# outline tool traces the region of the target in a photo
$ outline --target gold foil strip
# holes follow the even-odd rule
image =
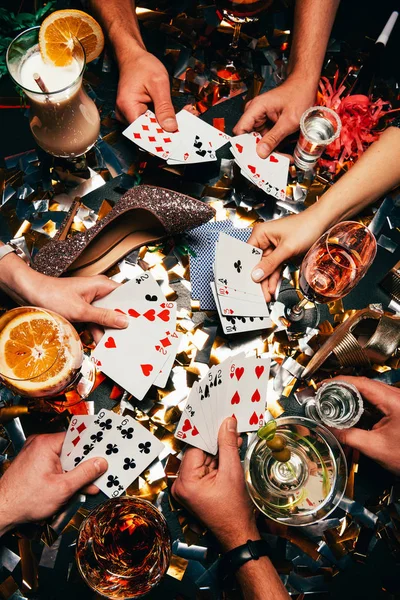
[[[18,591],[19,587],[12,576],[10,575],[5,581],[0,584],[0,599],[3,600],[8,600]]]
[[[180,581],[182,580],[184,575],[185,575],[186,569],[189,563],[189,561],[181,557],[175,556],[177,555],[172,554],[170,561],[169,567],[166,574]]]
[[[21,559],[22,585],[23,590],[29,592],[35,592],[38,588],[38,564],[31,547],[32,543],[31,541],[25,538],[18,538],[18,544],[19,554]]]

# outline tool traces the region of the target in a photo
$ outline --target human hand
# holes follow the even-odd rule
[[[132,52],[124,54],[124,58],[120,63],[119,80],[116,104],[116,114],[118,119],[131,123],[147,110],[147,105],[153,101],[155,114],[159,123],[166,131],[173,132],[177,130],[177,123],[173,106],[171,101],[169,76],[164,66],[155,56],[145,50],[132,48]]]
[[[396,475],[400,475],[400,451],[398,443],[400,436],[400,390],[389,385],[362,377],[340,376],[335,378],[355,385],[365,400],[377,407],[383,414],[381,420],[373,426],[372,430],[368,431],[354,427],[349,429],[339,430],[330,428],[339,441],[356,449],[371,458]]]
[[[238,443],[237,424],[235,419],[231,417],[224,421],[220,427],[218,441],[219,451],[218,458],[211,456],[196,448],[189,448],[185,453],[178,476],[173,485],[172,490],[173,496],[200,520],[209,527],[219,540],[225,551],[246,543],[248,539],[256,540],[260,537],[256,526],[253,507],[245,486],[244,475],[238,452]]]
[[[253,99],[246,104],[244,113],[233,130],[235,135],[259,130],[263,136],[257,145],[257,153],[262,158],[266,158],[278,145],[285,137],[294,132],[299,128],[300,119],[304,111],[315,103],[316,89],[312,86],[305,84],[303,79],[290,75],[280,86]]]
[[[270,302],[275,292],[280,275],[282,263],[292,257],[307,251],[311,246],[322,234],[325,230],[325,225],[313,205],[301,213],[255,225],[248,243],[253,245],[263,250],[263,257],[253,270],[252,275],[253,281],[262,282],[263,291],[266,302]]]
[[[66,433],[54,433],[56,434],[34,435],[28,439],[22,449],[0,480],[0,535],[17,525],[22,523],[46,519],[57,512],[69,499],[72,495],[86,486],[85,493],[94,494],[99,491],[97,487],[91,483],[107,470],[107,461],[103,458],[93,458],[84,462],[69,472],[64,473],[60,461],[60,454]]]

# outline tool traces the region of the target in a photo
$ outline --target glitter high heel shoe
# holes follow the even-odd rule
[[[77,206],[72,206],[60,229],[60,233],[42,248],[37,254],[32,265],[34,269],[50,276],[90,276],[103,273],[135,249],[143,245],[157,243],[168,237],[202,225],[213,217],[216,212],[209,205],[174,191],[148,185],[141,185],[128,190],[121,198],[113,209],[97,224],[85,232],[76,234],[64,240],[66,228],[72,221],[71,215]]]

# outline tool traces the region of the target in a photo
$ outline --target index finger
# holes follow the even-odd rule
[[[378,408],[383,414],[387,415],[395,408],[400,409],[400,390],[387,384],[369,379],[365,377],[343,376],[339,376],[328,381],[340,380],[354,385],[365,399]]]

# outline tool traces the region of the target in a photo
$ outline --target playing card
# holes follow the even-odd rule
[[[237,419],[238,429],[238,433],[258,430],[264,424],[264,415],[266,407],[266,398],[269,375],[270,363],[270,358],[257,359],[256,357],[239,358],[232,360],[229,377],[230,381],[225,398],[226,406],[226,416],[233,416]]]
[[[286,191],[288,172],[290,162],[289,158],[277,153],[272,153],[265,159],[261,159],[256,152],[256,146],[261,137],[257,132],[252,132],[231,138],[231,151],[240,167],[247,175],[248,179],[268,193],[279,199],[284,200],[286,196]]]
[[[159,124],[153,112],[148,110],[139,117],[123,131],[124,135],[143,149],[165,160],[169,158],[173,139],[180,134],[177,132],[171,133],[164,130]]]
[[[178,125],[179,135],[174,138],[170,152],[169,164],[185,164],[202,162],[216,160],[216,156],[215,152],[230,140],[230,136],[220,131],[186,110],[181,110],[176,116]]]
[[[199,405],[198,383],[195,383],[192,388],[187,400],[186,404],[174,435],[178,439],[182,440],[191,445],[209,453],[213,450],[206,442],[203,436],[204,435],[208,438],[208,432],[201,418],[203,431],[201,433],[197,423],[200,419],[200,415],[202,411]]]
[[[262,250],[242,241],[238,240],[224,232],[220,232],[216,249],[215,270],[215,278],[216,288],[218,295],[222,295],[220,290],[221,286],[254,295],[264,300],[263,292],[260,284],[253,281],[251,273],[262,257]]]
[[[139,301],[147,304],[149,308],[154,307],[156,303],[166,302],[165,297],[160,287],[152,275],[150,271],[144,271],[138,264],[131,270],[132,279],[117,288],[103,298],[92,303],[94,306],[108,309],[121,310],[121,302],[126,306],[126,302],[130,303]]]
[[[228,295],[217,295],[221,313],[226,316],[248,316],[269,317],[269,311],[266,302],[253,302],[247,299],[251,297],[249,294],[246,299],[242,300]]]
[[[63,469],[68,470],[74,466],[72,455],[79,454],[83,447],[82,442],[90,425],[96,417],[92,415],[74,415],[71,419],[63,444],[62,450],[60,456],[60,462]]]
[[[213,419],[215,407],[217,400],[217,391],[213,383],[213,373],[210,369],[198,384],[197,391],[198,389],[196,405],[200,407],[200,413],[198,410],[196,417],[195,422],[206,443],[210,448],[209,452],[212,454],[217,454],[217,438]]]
[[[192,291],[191,295],[193,299],[200,300],[200,308],[203,310],[216,310],[217,307],[210,288],[210,284],[214,279],[213,265],[215,257],[215,249],[219,231],[228,231],[233,236],[246,242],[251,234],[251,228],[246,228],[242,229],[234,228],[231,221],[220,221],[207,223],[197,228],[186,234],[187,243],[193,252],[190,256],[190,272]]]
[[[153,384],[154,385],[160,388],[164,388],[167,384],[176,356],[182,336],[182,334],[177,332],[177,337],[172,339],[172,344],[171,351],[168,357]]]
[[[215,284],[211,281],[210,287],[216,303],[222,327],[225,334],[234,334],[265,329],[266,329],[272,326],[272,322],[270,318],[260,317],[227,316],[224,316],[220,311],[217,293],[216,292]]]
[[[130,317],[128,328],[121,330],[107,329],[95,350],[93,355],[98,368],[139,400],[143,398],[163,367],[167,359],[173,351],[173,341],[177,339],[178,335],[175,330],[176,324],[176,304],[167,302],[156,303],[154,307],[149,309],[146,303],[124,301],[119,302],[120,310]]]
[[[88,453],[75,456],[73,467],[92,457],[104,457],[108,463],[108,470],[94,482],[108,497],[116,497],[122,494],[127,487],[134,481],[161,452],[165,446],[158,439],[132,418],[118,415],[111,411],[101,409],[85,435],[84,444],[88,449]]]

